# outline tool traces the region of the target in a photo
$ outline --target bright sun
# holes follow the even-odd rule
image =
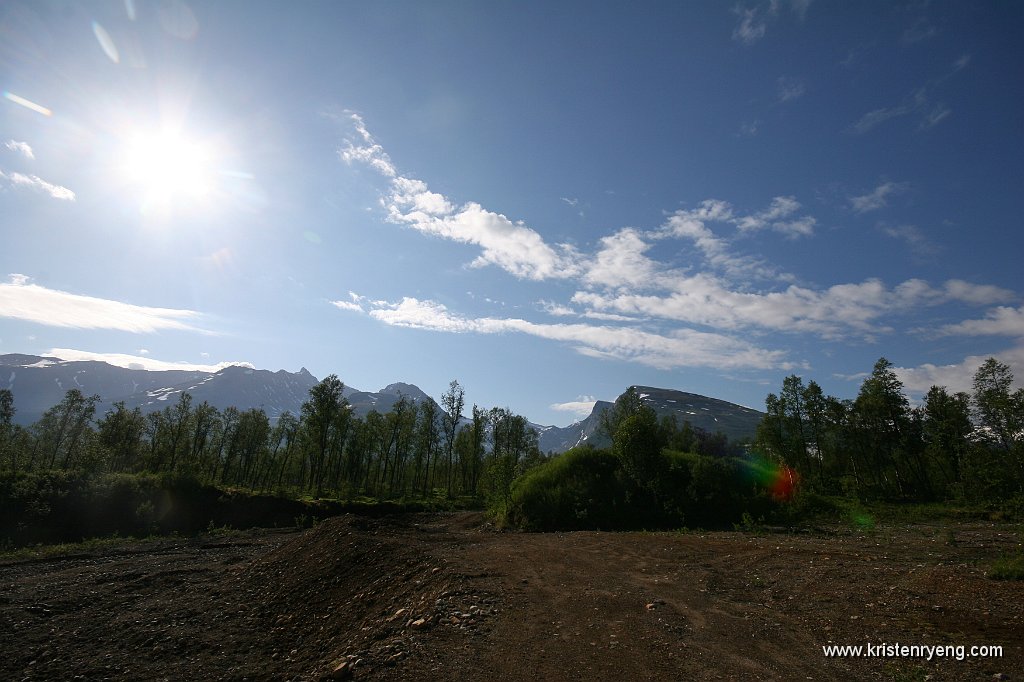
[[[164,212],[182,205],[199,203],[211,193],[216,182],[215,161],[212,148],[176,132],[160,131],[153,133],[137,133],[128,138],[124,144],[121,165],[126,181],[140,190],[144,212]]]

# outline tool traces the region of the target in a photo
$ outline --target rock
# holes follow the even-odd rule
[[[352,665],[350,661],[345,661],[336,666],[333,670],[325,679],[334,680],[341,680],[350,679],[353,675]]]
[[[430,623],[429,619],[425,618],[420,618],[413,621],[409,626],[413,629],[425,629],[429,627]]]

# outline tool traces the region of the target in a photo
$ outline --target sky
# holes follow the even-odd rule
[[[249,363],[258,368],[333,374],[360,391],[408,381],[437,397],[457,378],[470,405],[506,406],[538,423],[566,425],[635,384],[691,391],[759,408],[791,373],[841,398],[853,398],[878,357],[889,358],[915,401],[934,384],[967,391],[978,364],[994,355],[1024,380],[1024,246],[1020,202],[1024,181],[1024,4],[1011,2],[837,2],[790,0],[719,2],[210,2],[115,0],[79,3],[36,1],[0,4],[0,350],[161,368]]]

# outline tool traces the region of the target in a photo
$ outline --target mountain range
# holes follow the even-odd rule
[[[138,407],[144,412],[159,410],[175,403],[183,392],[191,393],[194,405],[204,402],[222,410],[232,405],[241,410],[261,407],[273,421],[286,411],[297,415],[318,379],[304,368],[297,372],[261,370],[242,366],[229,366],[214,372],[190,370],[151,370],[121,367],[98,361],[66,361],[59,358],[20,354],[0,355],[0,388],[10,388],[15,398],[15,422],[26,426],[37,421],[45,411],[62,400],[67,390],[76,388],[86,395],[99,394],[102,400],[97,412],[102,414],[116,402],[123,401],[128,408]],[[687,420],[694,426],[711,432],[722,431],[732,440],[752,437],[763,414],[756,410],[706,396],[663,388],[635,386],[643,402],[653,408],[659,416],[675,415],[680,425]],[[540,449],[545,452],[561,452],[580,444],[607,445],[607,439],[599,431],[601,413],[613,405],[609,402],[597,400],[589,417],[565,427],[530,424],[538,433]],[[357,416],[364,416],[372,410],[388,412],[402,395],[415,402],[433,399],[416,386],[408,383],[393,383],[375,392],[362,391],[346,386],[344,394]]]

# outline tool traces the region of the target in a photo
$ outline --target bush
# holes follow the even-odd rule
[[[693,527],[730,528],[747,514],[753,518],[771,518],[780,508],[764,488],[752,480],[752,465],[744,460],[705,456],[668,451],[657,454],[659,462],[648,464],[646,471],[659,471],[656,479],[639,482],[620,456],[590,447],[573,449],[532,470],[515,482],[504,523],[525,530],[627,529],[680,527],[685,523]]]
[[[570,450],[531,470],[513,484],[510,503],[505,523],[526,530],[583,529],[609,529],[623,526],[627,504],[627,491],[631,486],[622,469],[620,460],[607,451],[584,446]]]

